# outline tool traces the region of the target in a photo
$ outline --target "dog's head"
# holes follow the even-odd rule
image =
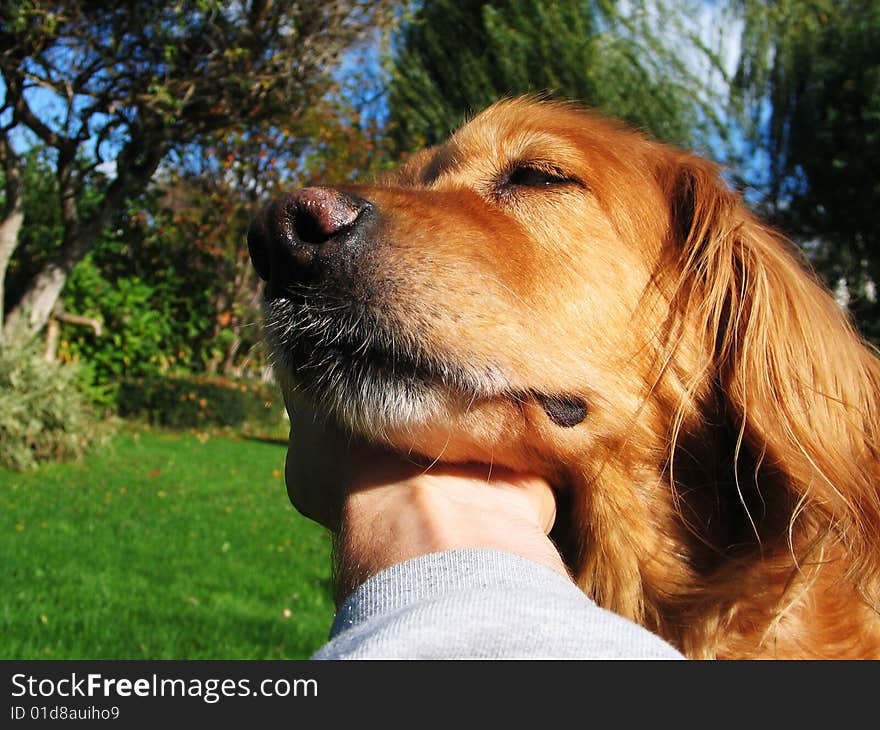
[[[646,375],[638,369],[662,319],[643,305],[670,221],[646,142],[606,121],[566,107],[512,101],[495,106],[472,120],[444,145],[415,156],[397,172],[371,187],[302,189],[272,203],[256,219],[249,238],[253,260],[266,284],[266,328],[280,372],[351,428],[431,458],[493,460],[519,468],[535,458],[536,444],[556,431],[571,429],[588,439],[600,414],[634,411]]]
[[[265,328],[282,388],[298,390],[349,428],[371,439],[432,459],[490,462],[547,477],[560,491],[566,556],[583,586],[606,605],[660,627],[665,604],[706,587],[724,567],[776,544],[803,558],[828,534],[859,562],[870,548],[852,536],[880,527],[877,491],[877,366],[827,292],[809,276],[781,238],[758,223],[725,185],[715,165],[572,106],[509,99],[477,115],[441,146],[416,154],[396,172],[370,186],[301,189],[271,203],[254,221],[249,236],[250,255],[265,284]]]

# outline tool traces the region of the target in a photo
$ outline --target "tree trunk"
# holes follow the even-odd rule
[[[0,332],[2,332],[4,317],[5,278],[10,260],[18,242],[19,233],[23,225],[24,219],[20,199],[17,206],[13,206],[12,212],[6,215],[0,223]]]
[[[224,374],[236,377],[240,377],[242,373],[241,368],[234,368],[235,358],[242,344],[242,338],[236,333],[232,342],[227,349],[226,355],[223,366],[223,370]]]
[[[3,167],[5,179],[5,202],[2,221],[0,221],[0,339],[2,339],[4,319],[5,283],[6,273],[13,253],[18,243],[19,234],[24,222],[24,216],[21,186],[21,167],[19,159],[12,150],[5,132],[0,138],[0,163]]]
[[[92,241],[83,237],[88,231],[81,231],[76,239],[63,247],[62,257],[46,264],[43,268],[31,281],[26,291],[14,309],[9,312],[5,322],[3,332],[5,341],[14,344],[23,344],[35,338],[46,325],[72,268],[88,251]]]

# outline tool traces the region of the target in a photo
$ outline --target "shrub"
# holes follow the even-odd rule
[[[282,398],[276,386],[259,381],[205,376],[175,377],[145,376],[120,381],[117,392],[117,405],[119,416],[144,420],[154,425],[173,428],[231,427],[253,432],[277,432],[286,425],[286,417]]]
[[[105,383],[122,376],[135,376],[160,373],[171,364],[170,353],[180,348],[176,345],[183,338],[175,331],[173,314],[169,311],[171,296],[163,285],[149,282],[136,275],[106,278],[90,255],[75,267],[65,287],[65,306],[71,311],[99,319],[104,324],[105,334],[99,338],[88,328],[67,326],[62,329],[63,335],[58,354],[64,360],[82,360],[92,364],[96,380]]]
[[[99,438],[108,432],[105,419],[99,417],[97,405],[103,396],[102,392],[89,385],[90,375],[74,364],[62,365],[46,363],[35,344],[24,347],[5,345],[0,346],[0,466],[16,470],[26,470],[46,461],[78,458]]]

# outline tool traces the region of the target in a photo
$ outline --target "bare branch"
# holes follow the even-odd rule
[[[23,94],[19,93],[14,99],[13,105],[14,117],[16,122],[25,126],[33,132],[46,144],[51,147],[60,148],[68,144],[72,141],[53,130],[38,116],[32,111]]]
[[[96,336],[100,337],[103,333],[102,324],[99,320],[92,318],[73,314],[62,311],[56,311],[53,315],[56,319],[62,322],[79,326],[87,326],[91,328]]]

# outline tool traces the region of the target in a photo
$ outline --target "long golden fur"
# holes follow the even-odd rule
[[[343,255],[314,247],[325,268],[267,288],[267,329],[284,387],[299,387],[346,425],[370,438],[429,459],[488,462],[543,475],[555,486],[560,506],[554,537],[578,585],[601,605],[650,628],[693,658],[880,658],[880,402],[880,365],[827,290],[807,270],[786,240],[758,221],[724,183],[714,163],[663,145],[575,106],[518,99],[501,102],[476,116],[443,145],[420,153],[375,185],[304,194],[297,201],[364,200],[376,216]]]

